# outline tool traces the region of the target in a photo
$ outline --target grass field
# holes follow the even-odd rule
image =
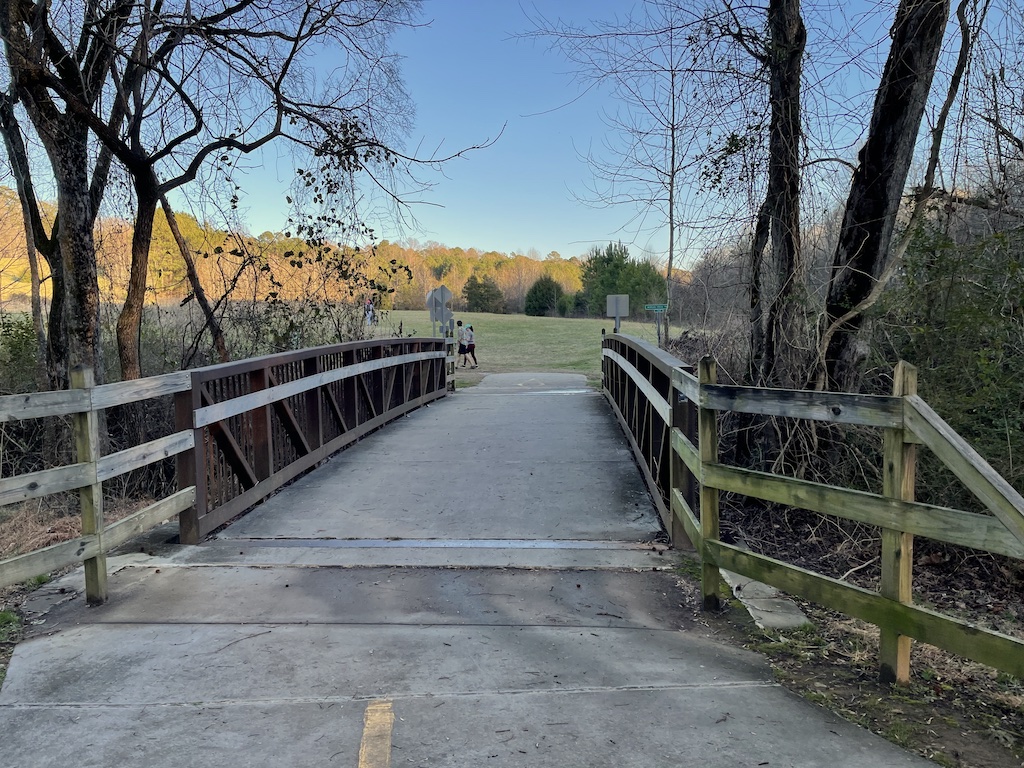
[[[475,383],[480,374],[507,372],[546,371],[585,374],[592,385],[600,381],[601,359],[601,329],[614,330],[614,319],[574,319],[479,313],[457,313],[456,319],[474,326],[480,368],[476,371],[458,369],[460,383]],[[428,313],[424,311],[392,311],[387,313],[375,330],[378,336],[397,334],[400,322],[403,335],[430,335],[432,331]],[[623,321],[621,331],[657,344],[657,331],[652,321],[646,323]]]

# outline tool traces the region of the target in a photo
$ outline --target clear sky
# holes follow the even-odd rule
[[[605,95],[593,91],[581,97],[579,87],[572,81],[571,66],[559,53],[547,51],[546,43],[517,37],[531,28],[526,14],[535,12],[532,0],[424,0],[421,27],[401,32],[394,40],[394,51],[405,57],[402,76],[416,108],[415,123],[406,148],[428,155],[436,148],[440,156],[498,138],[493,145],[450,162],[442,174],[418,173],[434,185],[411,210],[416,222],[401,231],[382,226],[377,237],[398,240],[436,241],[451,246],[523,253],[535,248],[542,256],[557,250],[564,258],[583,254],[592,246],[622,239],[637,256],[643,248],[662,249],[660,242],[622,228],[634,213],[625,209],[595,209],[577,201],[573,194],[584,195],[592,173],[579,155],[600,142],[605,129],[600,112],[610,106]],[[547,16],[582,22],[595,18],[610,19],[634,6],[630,0],[543,0],[537,4]],[[251,197],[245,201],[251,231],[283,228],[285,212],[266,204],[281,197],[267,194],[262,201]],[[268,172],[287,179],[284,158]]]
[[[495,138],[505,128],[494,145],[452,162],[428,198],[442,207],[418,206],[414,211],[421,225],[420,237],[453,245],[522,253],[533,247],[543,255],[554,249],[566,257],[583,254],[593,245],[619,239],[633,240],[631,233],[617,231],[631,217],[632,211],[588,207],[573,197],[584,194],[592,173],[581,156],[593,142],[599,145],[605,129],[600,114],[607,101],[597,91],[580,96],[580,88],[572,82],[571,66],[558,52],[547,51],[545,42],[516,37],[531,27],[523,9],[533,12],[533,5],[510,0],[426,0],[424,7],[429,26],[401,34],[395,48],[406,57],[404,77],[417,109],[414,138],[422,137],[424,148],[444,141],[442,149],[454,150]],[[594,18],[610,18],[633,4],[619,0],[561,0],[540,3],[544,13],[582,22]]]

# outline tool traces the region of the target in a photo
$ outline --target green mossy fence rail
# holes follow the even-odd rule
[[[674,544],[695,547],[702,563],[704,607],[716,607],[721,583],[720,569],[730,570],[880,627],[880,676],[884,681],[908,681],[912,638],[1024,678],[1024,642],[912,603],[913,538],[917,536],[1024,560],[1024,499],[916,394],[916,370],[902,362],[895,367],[893,396],[880,396],[754,388],[718,385],[714,360],[702,359],[697,371],[641,340],[613,333],[602,341],[603,391],[630,439]],[[725,412],[868,426],[881,430],[883,485],[880,494],[842,488],[721,464],[718,446],[718,418]],[[719,493],[730,493],[876,526],[881,530],[881,579],[876,592],[731,545],[719,538]],[[990,515],[917,503],[913,500],[917,447],[928,448],[977,496]]]
[[[74,370],[69,391],[0,396],[0,422],[70,415],[75,443],[75,463],[0,479],[0,507],[50,495],[77,491],[82,521],[80,537],[0,561],[0,586],[10,585],[74,564],[85,563],[87,601],[94,604],[106,600],[106,553],[165,520],[178,516],[181,542],[195,543],[325,458],[410,411],[446,395],[453,381],[454,359],[448,339],[400,338],[347,343],[296,351],[132,381],[94,386],[91,370]],[[174,397],[175,432],[109,455],[101,455],[100,411],[163,397]],[[103,523],[103,482],[174,456],[178,491],[112,524]]]

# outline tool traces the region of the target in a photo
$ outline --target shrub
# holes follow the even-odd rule
[[[587,295],[581,291],[574,293],[565,293],[559,298],[557,306],[558,312],[562,317],[586,317],[588,310]]]
[[[549,276],[544,276],[535,282],[526,294],[525,303],[525,314],[531,316],[544,316],[553,315],[557,309],[564,292],[560,284]]]
[[[3,370],[0,374],[0,390],[13,393],[30,392],[37,390],[36,373],[36,363],[37,351],[35,331],[31,316],[26,313],[9,314],[5,313],[0,316],[0,366]]]

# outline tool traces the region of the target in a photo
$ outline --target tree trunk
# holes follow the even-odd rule
[[[89,197],[88,147],[85,128],[72,130],[66,124],[71,121],[60,120],[64,125],[43,138],[57,175],[59,228],[58,241],[64,281],[63,289],[64,305],[61,316],[67,328],[68,346],[64,354],[69,369],[79,365],[90,367],[95,371],[97,383],[104,381],[100,346],[99,299],[93,229],[95,218]]]
[[[759,208],[750,250],[749,267],[749,312],[750,346],[748,368],[748,380],[755,385],[763,385],[762,372],[766,369],[763,294],[763,270],[764,254],[768,243],[771,221],[769,200],[767,196]]]
[[[231,358],[227,348],[224,332],[202,286],[196,266],[187,243],[181,232],[175,215],[165,196],[161,196],[161,205],[172,234],[178,246],[181,255],[186,267],[186,273],[194,295],[204,315],[206,325],[210,331],[215,349],[221,362],[229,362]]]
[[[68,389],[70,382],[69,352],[70,346],[69,331],[65,309],[65,294],[64,263],[58,246],[48,260],[50,268],[51,298],[47,319],[46,358],[47,373],[51,389],[56,390]]]
[[[141,358],[141,330],[148,274],[149,249],[159,197],[153,179],[136,177],[137,209],[134,225],[130,274],[125,301],[116,326],[117,344],[122,380],[130,380],[142,378]]]
[[[769,153],[768,201],[771,219],[771,252],[775,268],[775,295],[768,309],[765,321],[764,364],[758,384],[792,386],[801,374],[793,351],[802,347],[804,309],[803,304],[803,265],[799,216],[800,210],[801,67],[806,41],[806,30],[802,20],[799,0],[770,0],[768,10],[769,46],[768,59],[771,114]]]
[[[832,268],[822,329],[831,336],[823,341],[825,351],[809,383],[817,388],[844,391],[856,390],[860,383],[862,356],[858,351],[858,337],[864,317],[858,312],[837,326],[838,321],[867,299],[887,260],[900,203],[943,38],[950,7],[948,0],[901,0],[891,32],[892,43],[876,97],[867,139],[854,174]]]
[[[46,389],[49,384],[46,360],[47,340],[45,325],[42,308],[41,291],[41,280],[38,259],[38,254],[31,228],[25,223],[27,256],[29,262],[31,289],[31,311],[36,340],[36,385],[41,389]]]

